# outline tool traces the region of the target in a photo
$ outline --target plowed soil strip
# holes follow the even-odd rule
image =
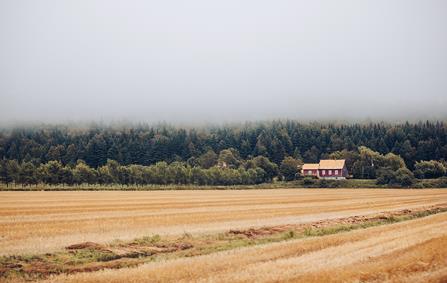
[[[385,212],[376,214],[356,216],[318,221],[306,224],[295,224],[253,228],[239,230],[233,229],[224,233],[192,236],[188,234],[178,237],[168,236],[164,237],[154,236],[139,238],[129,242],[117,241],[107,244],[101,244],[93,242],[87,242],[70,245],[63,251],[38,255],[24,256],[5,256],[0,258],[0,278],[9,279],[16,277],[20,279],[42,279],[55,274],[69,274],[83,272],[91,272],[103,269],[116,269],[134,266],[157,260],[196,256],[247,246],[277,242],[315,236],[320,236],[408,220],[422,217],[447,211],[447,203],[434,206]]]

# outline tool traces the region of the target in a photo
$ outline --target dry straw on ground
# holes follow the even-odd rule
[[[102,192],[0,192],[0,229],[1,233],[0,254],[41,253],[57,250],[70,244],[92,240],[103,243],[118,239],[124,240],[152,234],[178,234],[229,230],[255,226],[303,223],[324,219],[366,214],[395,209],[409,208],[447,202],[447,190],[343,190],[290,189],[285,190],[217,191],[200,191]]]
[[[4,255],[35,254],[52,252],[73,244],[89,241],[97,243],[106,243],[115,239],[126,240],[153,234],[165,235],[210,233],[264,226],[290,225],[353,216],[359,216],[385,211],[394,211],[447,203],[447,190],[367,190],[351,189],[321,190],[289,189],[283,190],[218,191],[84,192],[0,192],[0,253]],[[55,282],[188,282],[266,282],[289,281],[314,282],[330,281],[341,282],[409,282],[447,282],[447,212],[418,219],[332,235],[274,243],[216,253],[208,255],[154,262],[134,267],[55,276],[49,280]]]
[[[376,227],[339,234],[272,244],[240,249],[204,256],[152,263],[133,268],[66,275],[53,277],[49,282],[277,282],[281,281],[316,282],[443,282],[447,279],[447,264],[446,260],[447,250],[447,214],[443,213],[428,217],[385,226]]]

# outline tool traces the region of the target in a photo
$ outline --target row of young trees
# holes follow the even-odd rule
[[[148,166],[140,165],[120,165],[117,161],[109,160],[103,165],[95,169],[91,167],[80,159],[75,165],[64,165],[58,161],[51,161],[42,164],[36,165],[31,162],[19,162],[15,160],[0,160],[0,181],[7,184],[12,183],[26,185],[32,185],[40,183],[51,184],[65,184],[69,185],[80,184],[124,184],[128,185],[169,184],[221,185],[244,185],[271,182],[273,178],[279,176],[288,180],[293,179],[297,176],[299,162],[290,157],[285,159],[280,168],[265,157],[260,156],[242,163],[237,167],[229,166],[225,163],[207,168],[197,166],[193,167],[185,162],[173,162],[169,164],[163,161]]]
[[[7,160],[7,159],[0,160],[0,182],[8,184],[13,183],[27,185],[42,183],[51,184],[121,184],[132,185],[165,184],[227,185],[270,183],[274,178],[289,181],[301,178],[300,169],[303,162],[290,156],[284,158],[279,166],[264,156],[260,156],[247,160],[242,159],[235,148],[223,149],[218,155],[210,150],[196,159],[191,159],[187,162],[175,161],[169,164],[163,161],[147,166],[137,164],[127,165],[122,165],[112,159],[97,168],[90,167],[85,161],[78,160],[76,164],[63,164],[57,160],[39,164],[28,161]],[[417,161],[413,172],[408,169],[403,158],[393,153],[381,154],[367,147],[361,146],[355,151],[342,150],[331,153],[325,158],[338,159],[346,159],[347,167],[354,178],[363,179],[377,179],[377,184],[394,184],[408,186],[414,183],[415,178],[436,178],[445,176],[447,165],[444,161]]]
[[[201,128],[179,128],[167,125],[151,126],[147,125],[129,126],[91,126],[83,128],[79,126],[45,126],[29,128],[0,129],[0,159],[5,159],[29,162],[36,164],[45,163],[52,160],[58,161],[65,165],[75,165],[78,160],[84,160],[90,167],[97,168],[105,164],[110,158],[124,165],[137,164],[146,166],[162,161],[169,163],[176,161],[186,162],[192,166],[212,167],[213,159],[224,149],[232,148],[242,159],[247,160],[257,156],[264,156],[279,166],[287,155],[308,162],[316,162],[334,152],[346,150],[356,152],[359,146],[365,146],[381,154],[392,153],[401,156],[409,169],[413,170],[417,161],[447,159],[447,125],[442,122],[435,122],[395,124],[374,123],[368,124],[329,124],[313,123],[305,124],[294,121],[274,121],[276,122],[250,123],[241,125]]]

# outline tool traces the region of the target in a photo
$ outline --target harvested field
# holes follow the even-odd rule
[[[106,243],[115,239],[128,240],[152,234],[169,235],[177,235],[185,233],[206,233],[254,227],[297,224],[344,217],[365,215],[378,212],[412,208],[447,203],[447,190],[381,190],[339,189],[335,190],[301,189],[278,190],[216,191],[195,191],[103,192],[0,192],[0,251],[1,255],[46,253],[58,250],[72,244],[91,241]]]
[[[447,212],[404,222],[320,237],[302,239],[238,249],[202,256],[177,259],[145,264],[138,267],[115,270],[108,270],[70,275],[59,275],[51,278],[48,282],[247,282],[400,282],[446,282],[447,278]]]
[[[239,230],[232,230],[215,234],[209,234],[173,236],[157,236],[139,238],[129,241],[116,241],[106,244],[101,244],[93,242],[86,242],[69,245],[63,250],[53,253],[38,254],[22,256],[17,255],[0,257],[0,278],[9,279],[25,279],[32,280],[45,279],[52,275],[97,271],[104,269],[117,269],[139,265],[149,262],[205,255],[227,250],[256,245],[266,244],[310,237],[317,237],[405,221],[440,213],[447,212],[447,204],[424,207],[412,209],[397,210],[373,214],[365,216],[355,216],[319,221],[303,224],[269,226]]]

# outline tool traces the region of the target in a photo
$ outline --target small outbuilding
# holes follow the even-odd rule
[[[307,163],[302,166],[302,176],[309,176],[321,179],[333,179],[335,180],[344,179],[348,176],[348,172],[345,160],[320,160],[320,163]]]

